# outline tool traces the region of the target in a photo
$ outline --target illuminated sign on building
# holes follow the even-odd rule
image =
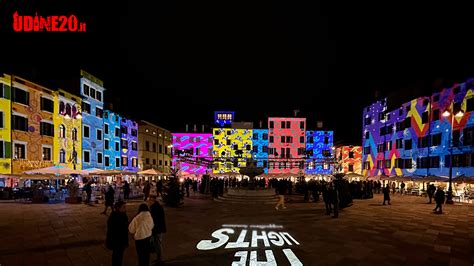
[[[234,256],[236,260],[232,261],[232,265],[247,265],[248,260],[250,265],[261,265],[274,266],[278,265],[274,254],[280,248],[288,261],[281,264],[294,266],[303,264],[297,257],[290,247],[301,244],[287,232],[283,232],[283,226],[271,224],[269,225],[231,225],[224,224],[221,229],[215,231],[210,235],[218,241],[208,240],[202,240],[197,244],[196,248],[203,251],[216,249],[222,247],[225,249],[258,249],[260,246],[264,248],[266,261],[258,261],[257,250],[241,250],[236,252]],[[239,234],[236,233],[240,230]],[[233,241],[236,237],[237,239]]]
[[[234,112],[230,111],[216,111],[215,114],[215,123],[221,126],[222,127],[225,125],[230,125],[234,119]]]

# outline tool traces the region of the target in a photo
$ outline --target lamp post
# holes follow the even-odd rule
[[[461,110],[454,114],[454,112],[449,112],[451,111],[447,110],[442,113],[443,117],[447,117],[451,116],[451,122],[450,143],[450,158],[449,179],[449,185],[447,195],[446,204],[452,204],[454,203],[452,199],[452,178],[453,158],[453,141],[454,121],[454,117],[462,118],[464,114]]]

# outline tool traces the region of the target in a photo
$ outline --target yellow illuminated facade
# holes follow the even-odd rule
[[[214,173],[222,173],[233,172],[238,173],[240,168],[246,166],[245,160],[252,157],[252,129],[243,129],[221,128],[214,128],[213,131],[213,154],[215,166],[213,170]]]
[[[10,174],[12,161],[11,160],[11,111],[11,77],[5,74],[2,76],[0,76],[0,174]]]
[[[82,170],[82,123],[81,100],[79,96],[74,95],[62,90],[58,90],[54,96],[54,128],[55,132],[54,137],[54,162],[56,165],[60,165],[68,167],[72,169]]]

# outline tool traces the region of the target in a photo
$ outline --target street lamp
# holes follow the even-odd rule
[[[451,116],[451,122],[450,143],[450,158],[449,179],[449,187],[448,189],[446,203],[448,204],[452,204],[454,203],[452,199],[452,177],[453,157],[453,141],[454,121],[454,117],[458,118],[462,118],[464,114],[463,110],[458,111],[454,116],[449,110],[445,110],[442,115],[444,116],[442,117],[447,117]]]

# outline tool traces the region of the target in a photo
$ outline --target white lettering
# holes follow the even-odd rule
[[[196,246],[198,250],[210,250],[218,248],[223,245],[229,240],[229,236],[222,233],[234,234],[234,230],[230,228],[223,228],[225,229],[220,229],[215,231],[211,234],[212,236],[213,237],[218,239],[218,241],[214,243],[210,240],[201,240]]]
[[[226,249],[231,248],[248,248],[249,246],[249,242],[244,242],[246,234],[247,234],[247,230],[243,229],[240,234],[236,242],[231,242],[227,243],[226,247],[225,247]]]
[[[256,230],[253,230],[252,233],[252,247],[258,247],[258,243],[257,243],[259,239],[262,240],[263,240],[264,244],[265,247],[269,247],[270,245],[265,231],[262,231],[261,235],[258,235]]]
[[[277,264],[275,260],[275,258],[272,251],[270,250],[265,250],[266,260],[267,261],[258,261],[257,258],[257,251],[251,251],[250,260],[250,266],[277,266]]]
[[[272,231],[270,231],[267,236],[272,244],[280,247],[284,245],[284,241],[282,237],[277,233]]]
[[[233,261],[231,265],[232,266],[246,266],[246,262],[248,253],[248,251],[239,251],[237,252],[236,252],[234,257],[240,257],[240,260],[238,261]]]
[[[292,251],[291,249],[283,249],[283,251],[285,255],[290,263],[291,266],[303,266],[303,264],[301,262]]]
[[[299,245],[299,244],[289,233],[285,232],[280,232],[280,234],[288,245],[292,245],[292,244],[285,236],[285,235],[289,237],[290,238],[292,239],[295,244]]]

